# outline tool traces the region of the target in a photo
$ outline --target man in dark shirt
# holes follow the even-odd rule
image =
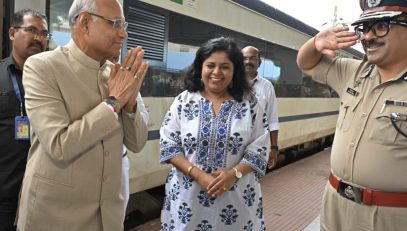
[[[18,202],[18,197],[26,165],[27,156],[30,145],[29,136],[29,125],[24,106],[24,90],[22,84],[22,72],[25,61],[30,56],[44,51],[47,45],[50,35],[48,31],[47,19],[45,15],[35,10],[28,9],[19,11],[14,14],[9,32],[9,37],[12,42],[12,54],[7,58],[0,61],[0,231],[16,230],[14,223]]]

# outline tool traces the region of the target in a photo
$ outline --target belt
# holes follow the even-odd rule
[[[407,193],[397,193],[377,191],[372,189],[353,186],[348,184],[344,182],[340,179],[335,176],[331,171],[328,179],[330,183],[340,195],[348,199],[360,204],[369,205],[373,205],[391,207],[407,207]]]

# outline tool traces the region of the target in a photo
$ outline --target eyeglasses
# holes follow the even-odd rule
[[[395,25],[399,25],[407,27],[407,23],[406,21],[394,20],[386,20],[384,21],[378,21],[371,24],[372,25],[362,24],[360,25],[355,27],[355,31],[356,35],[360,38],[364,35],[366,35],[371,29],[375,36],[379,38],[384,37],[389,33],[389,29],[391,24]]]
[[[52,36],[52,34],[45,30],[41,31],[40,31],[36,28],[31,26],[29,27],[17,26],[12,28],[17,29],[22,29],[26,32],[30,33],[30,34],[38,36],[44,39],[50,39]]]
[[[125,21],[125,19],[110,19],[100,15],[94,13],[88,12],[90,15],[98,17],[107,21],[111,23],[114,29],[118,30],[119,29],[124,28],[122,29],[126,30],[128,26],[128,22]]]
[[[257,61],[260,59],[256,56],[253,56],[249,57],[244,57],[244,61]]]

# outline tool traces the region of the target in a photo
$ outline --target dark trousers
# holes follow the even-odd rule
[[[0,231],[14,231],[17,229],[14,225],[18,203],[18,199],[16,198],[0,198]]]

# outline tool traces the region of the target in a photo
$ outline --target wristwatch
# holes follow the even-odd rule
[[[277,150],[278,152],[279,148],[277,145],[272,145],[269,147],[273,150]]]
[[[242,177],[242,172],[241,172],[237,169],[234,167],[233,169],[235,172],[235,176],[237,179],[241,179]]]
[[[118,100],[113,96],[108,96],[105,100],[106,103],[111,106],[114,110],[114,112],[118,112],[120,109],[120,104]]]

